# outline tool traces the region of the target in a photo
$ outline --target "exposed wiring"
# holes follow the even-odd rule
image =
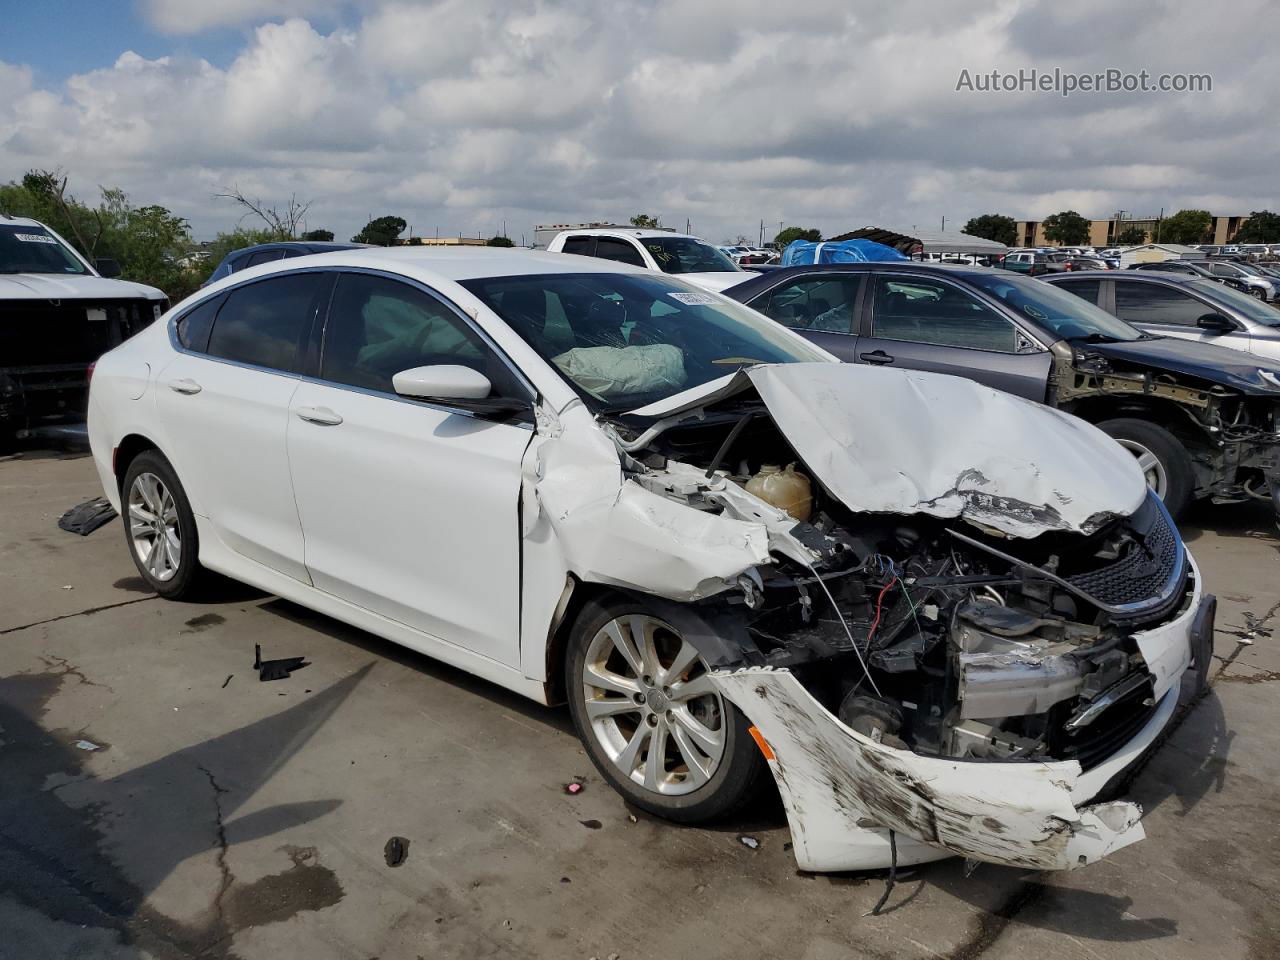
[[[893,586],[899,582],[895,575],[880,591],[877,598],[875,615],[868,633],[867,640],[868,651],[871,647],[871,643],[881,619],[882,611],[882,602],[885,595]]]
[[[881,910],[890,896],[896,883],[897,855],[896,838],[894,829],[889,829],[889,836],[891,856],[890,870],[884,891],[879,899],[868,915],[873,916],[879,916]]]
[[[808,561],[802,561],[815,577],[840,621],[857,657],[865,675],[878,696],[883,696],[870,672],[869,667],[861,652],[843,615],[825,582],[819,578],[817,573]]]

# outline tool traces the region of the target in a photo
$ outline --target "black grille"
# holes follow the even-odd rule
[[[1141,543],[1133,543],[1121,558],[1103,567],[1066,577],[1066,581],[1082,592],[1110,606],[1147,605],[1166,598],[1173,578],[1182,562],[1182,551],[1178,536],[1164,510],[1157,509]]]
[[[1053,756],[1060,759],[1075,759],[1081,764],[1082,770],[1086,771],[1104,762],[1135,737],[1151,718],[1158,708],[1158,703],[1153,702],[1153,687],[1148,681],[1111,706],[1073,736],[1059,726],[1057,736],[1059,742],[1056,749],[1051,750]]]

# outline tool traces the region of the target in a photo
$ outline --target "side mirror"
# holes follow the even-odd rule
[[[93,263],[94,268],[97,273],[104,278],[115,278],[119,276],[121,272],[120,266],[117,260],[113,258],[96,258]]]
[[[460,365],[439,364],[415,367],[393,374],[392,381],[394,390],[401,396],[437,402],[443,405],[481,414],[512,414],[530,409],[529,404],[513,398],[490,396],[493,387],[488,377],[472,368]]]
[[[1212,312],[1200,316],[1197,320],[1197,327],[1212,333],[1227,333],[1236,330],[1236,325],[1231,319],[1220,313]]]

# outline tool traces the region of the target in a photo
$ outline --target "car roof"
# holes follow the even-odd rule
[[[455,282],[481,278],[547,274],[618,273],[653,275],[653,271],[609,260],[576,255],[524,249],[477,246],[454,247],[405,246],[401,247],[362,246],[258,265],[232,275],[230,281],[317,266],[352,267],[393,272],[418,279],[429,285],[443,280]]]
[[[1049,282],[1059,282],[1076,278],[1105,279],[1134,279],[1144,282],[1160,282],[1184,284],[1206,279],[1202,276],[1155,270],[1129,271],[1120,272],[1113,270],[1093,270],[1091,271],[1076,271],[1037,278]]]
[[[21,226],[31,226],[46,227],[44,223],[30,218],[4,215],[0,213],[0,225]]]
[[[618,228],[590,228],[561,230],[560,234],[603,236],[623,236],[639,238],[661,237],[672,238],[687,238],[706,242],[703,238],[690,234],[654,229],[616,227]]]
[[[362,248],[369,246],[368,244],[334,241],[269,241],[233,250],[232,254],[239,255],[262,250],[286,248],[302,248],[316,253],[331,251]]]

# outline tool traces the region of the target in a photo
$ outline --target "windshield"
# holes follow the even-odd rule
[[[594,411],[619,412],[652,403],[755,364],[824,361],[830,358],[776,324],[747,307],[682,282],[657,275],[587,273],[539,275],[473,279],[461,283],[497,314],[540,355],[554,365]]]
[[[691,237],[655,237],[641,238],[641,242],[663,272],[671,274],[738,271],[739,267],[725,254],[711,245]]]
[[[1145,336],[1140,331],[1085,300],[1041,280],[1013,275],[999,271],[968,274],[967,279],[982,290],[997,298],[1032,322],[1066,340],[1077,340],[1098,342],[1139,340]]]
[[[1256,298],[1213,280],[1202,279],[1188,281],[1187,287],[1192,287],[1207,298],[1232,309],[1258,323],[1269,326],[1280,326],[1280,311]]]
[[[0,274],[28,273],[74,275],[84,275],[90,273],[83,263],[55,237],[42,227],[36,226],[0,224]]]

